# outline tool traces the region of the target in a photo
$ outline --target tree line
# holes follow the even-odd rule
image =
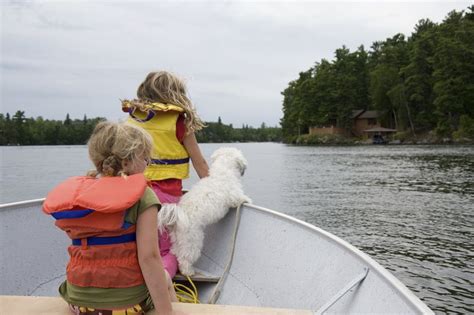
[[[90,136],[96,124],[100,121],[105,120],[105,118],[96,118],[88,119],[85,114],[83,119],[73,119],[67,114],[65,120],[53,120],[45,119],[41,116],[36,118],[27,118],[24,111],[19,110],[12,116],[8,113],[4,114],[0,114],[0,145],[64,145],[85,144]]]
[[[71,119],[69,113],[64,120],[49,120],[42,117],[32,118],[27,118],[24,111],[19,110],[12,116],[8,113],[4,114],[0,114],[0,145],[73,145],[86,144],[96,124],[106,118],[100,117],[90,119],[84,115],[83,119]],[[200,131],[196,134],[198,141],[203,143],[208,142],[256,142],[281,141],[281,128],[273,127],[267,127],[263,122],[260,128],[255,128],[244,125],[240,128],[233,128],[232,124],[228,125],[222,123],[220,116],[217,122],[206,122],[207,127]]]
[[[206,122],[207,127],[201,130],[196,133],[197,140],[202,143],[211,143],[234,142],[280,142],[282,138],[281,128],[277,127],[268,127],[263,122],[259,128],[250,127],[245,124],[240,128],[234,128],[232,124],[227,125],[223,123],[220,117],[219,117],[217,122]]]
[[[335,50],[334,59],[330,61],[323,59],[307,70],[300,73],[298,79],[291,81],[283,93],[283,116],[281,123],[284,141],[294,142],[298,135],[308,132],[309,127],[333,125],[339,127],[349,129],[352,123],[352,111],[360,109],[378,110],[381,114],[380,120],[383,126],[407,132],[415,136],[421,133],[434,130],[439,137],[474,137],[474,5],[461,12],[451,11],[439,25],[425,18],[419,21],[410,37],[406,38],[403,34],[397,34],[383,41],[375,41],[368,51],[362,46],[352,52],[344,46]]]

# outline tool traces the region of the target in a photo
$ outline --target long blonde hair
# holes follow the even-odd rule
[[[139,158],[150,159],[152,147],[152,140],[149,134],[137,127],[123,123],[117,123],[104,121],[97,124],[88,142],[89,156],[96,168],[96,171],[89,172],[88,175],[96,177],[98,173],[104,176],[128,175],[123,172],[122,165],[122,161],[129,161],[133,163]]]
[[[189,133],[201,130],[205,125],[198,115],[190,99],[188,98],[186,88],[184,81],[175,75],[166,71],[159,71],[155,72],[150,72],[145,79],[139,86],[137,92],[138,99],[130,101],[124,99],[122,103],[139,109],[140,110],[144,110],[146,105],[155,102],[159,102],[165,104],[170,104],[178,106],[184,110],[186,119],[185,121],[187,133]]]

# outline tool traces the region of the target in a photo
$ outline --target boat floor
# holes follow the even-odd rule
[[[189,277],[194,282],[203,282],[216,283],[219,281],[220,277],[218,276],[212,275],[202,272],[197,272],[197,273]],[[173,280],[176,281],[184,281],[184,282],[188,281],[187,277],[178,272],[174,277]]]
[[[45,297],[23,296],[0,296],[0,314],[9,314],[13,315],[34,314],[67,315],[71,314],[65,301],[58,297]],[[314,314],[308,310],[301,310],[255,307],[244,306],[224,305],[197,304],[173,303],[173,309],[181,311],[190,314],[196,314],[200,315],[209,314],[236,315],[241,314],[268,315],[272,314],[277,315],[309,315]],[[147,315],[153,315],[158,314],[154,311],[150,311]]]

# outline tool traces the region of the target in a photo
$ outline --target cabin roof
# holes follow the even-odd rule
[[[352,119],[355,119],[356,118],[366,110],[360,109],[358,110],[353,110],[352,113]]]
[[[397,132],[397,130],[395,129],[386,128],[382,127],[377,127],[373,128],[365,130],[363,131],[368,133],[375,132]]]
[[[356,110],[353,110],[352,113],[352,119],[361,119],[378,118],[379,116],[379,112],[375,110],[369,110],[360,109]]]
[[[379,115],[377,111],[373,110],[369,110],[371,111],[365,111],[356,118],[361,119],[379,118],[378,117]]]

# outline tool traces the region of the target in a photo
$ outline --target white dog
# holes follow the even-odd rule
[[[230,208],[239,206],[242,202],[250,202],[250,198],[244,194],[240,180],[243,175],[247,165],[247,161],[239,150],[235,148],[220,148],[211,155],[211,164],[208,177],[202,179],[189,190],[181,199],[178,204],[165,204],[159,212],[159,228],[166,226],[171,237],[172,244],[171,251],[177,258],[180,272],[185,275],[194,275],[193,265],[200,256],[203,244],[205,227],[222,219]]]

